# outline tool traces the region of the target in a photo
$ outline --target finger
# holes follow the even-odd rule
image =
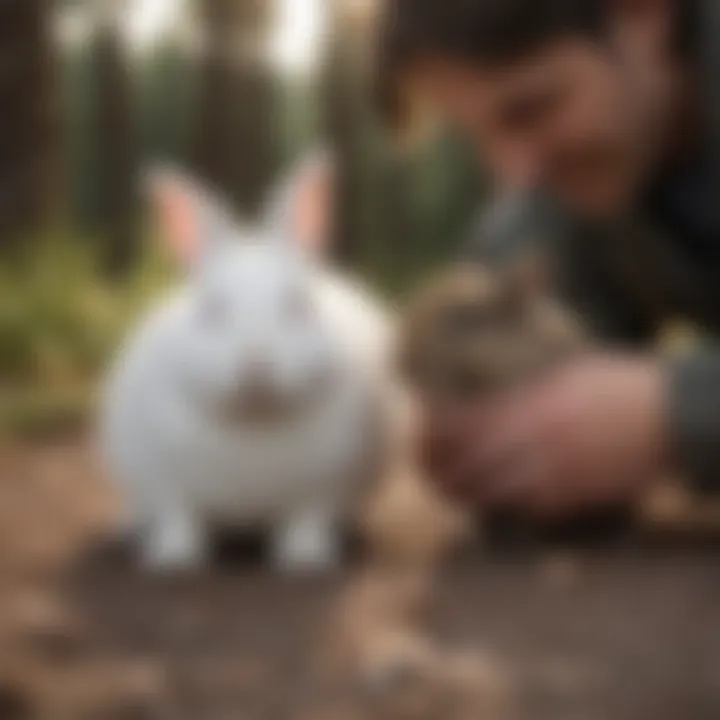
[[[561,454],[554,457],[548,454],[547,464],[543,470],[545,476],[539,475],[536,484],[529,510],[532,516],[538,520],[545,521],[563,520],[572,515],[584,505],[582,484],[579,478],[569,471],[571,466],[567,463],[567,458]]]
[[[442,424],[456,432],[462,432],[468,429],[484,429],[496,416],[502,404],[495,400],[484,399],[480,401],[459,401],[446,405],[441,409],[437,409],[432,413]]]
[[[440,483],[443,492],[450,497],[454,499],[465,503],[472,502],[478,502],[482,497],[483,478],[469,466],[461,473],[447,474]]]
[[[453,469],[458,457],[462,457],[467,447],[477,446],[477,439],[483,432],[483,420],[485,413],[483,406],[476,404],[463,406],[457,405],[446,407],[441,411],[435,410],[427,415],[421,438],[421,458],[424,465],[433,473],[453,475]]]
[[[447,475],[447,468],[451,463],[451,459],[455,453],[455,439],[450,436],[445,436],[431,435],[424,438],[421,442],[419,453],[422,465],[430,476],[434,479]]]
[[[525,451],[531,446],[539,445],[542,441],[543,436],[547,435],[552,423],[552,416],[548,414],[546,404],[535,392],[518,393],[502,402],[486,409],[483,419],[484,423],[484,432],[481,439],[482,446],[479,451],[490,473],[496,464],[505,464],[506,456]]]
[[[505,445],[503,452],[496,452],[490,459],[482,447],[471,448],[467,454],[455,460],[454,466],[447,476],[447,483],[454,491],[491,504],[512,504],[517,496],[521,496],[526,490],[526,486],[533,476],[531,472],[533,465],[533,452],[526,446]]]
[[[446,497],[455,502],[465,505],[478,503],[478,496],[477,485],[472,478],[466,478],[461,481],[455,480],[446,482],[443,486],[443,491]]]
[[[440,418],[435,415],[428,415],[422,424],[419,436],[419,450],[421,462],[433,474],[441,471],[443,460],[451,451],[455,440],[450,427]]]
[[[485,490],[485,498],[487,502],[498,508],[511,507],[532,512],[540,497],[552,483],[553,476],[551,460],[546,453],[529,448],[526,452],[519,453],[509,458],[505,467],[497,472],[487,484]]]
[[[510,402],[502,401],[457,409],[451,416],[446,415],[436,429],[435,434],[426,448],[426,467],[444,478],[444,487],[457,496],[481,498],[485,493],[485,486],[489,481],[519,475],[519,470],[513,468],[519,458],[537,456],[536,448],[542,448],[541,437],[542,425],[513,398]]]
[[[525,466],[531,466],[542,447],[537,429],[529,423],[496,428],[490,437],[483,439],[482,443],[471,448],[469,457],[457,457],[456,474],[461,475],[469,471],[486,480],[486,484],[498,485],[509,479],[526,476]]]

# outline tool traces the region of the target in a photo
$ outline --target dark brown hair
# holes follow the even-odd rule
[[[611,0],[381,0],[383,7],[380,24],[378,62],[376,66],[376,95],[382,115],[394,125],[403,124],[406,109],[403,102],[402,81],[404,73],[415,60],[425,57],[439,57],[483,65],[498,65],[521,59],[557,39],[573,35],[601,39],[607,27]],[[677,32],[677,50],[685,56],[692,55],[693,46],[697,44],[698,0],[674,0]]]
[[[398,91],[401,74],[418,58],[436,56],[481,64],[499,64],[515,60],[527,55],[558,38],[576,34],[600,36],[604,29],[607,0],[385,0],[379,38],[379,61],[376,68],[376,84],[377,96],[383,116],[394,122],[402,121],[403,107]]]

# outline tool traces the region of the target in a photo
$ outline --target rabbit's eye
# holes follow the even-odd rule
[[[199,310],[200,320],[206,327],[214,327],[222,325],[228,314],[228,309],[227,304],[222,297],[214,295],[203,298]]]

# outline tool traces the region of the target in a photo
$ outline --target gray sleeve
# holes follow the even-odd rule
[[[670,430],[673,446],[673,454],[679,470],[698,490],[706,492],[720,492],[720,391],[720,345],[676,361],[671,364]]]
[[[652,328],[616,280],[592,255],[593,241],[587,237],[587,233],[568,220],[542,197],[530,194],[507,193],[498,198],[479,214],[474,223],[464,254],[465,258],[492,265],[501,265],[525,251],[539,249],[550,256],[553,269],[553,292],[582,317],[592,335],[601,340],[626,345],[635,345],[645,342],[651,337]]]

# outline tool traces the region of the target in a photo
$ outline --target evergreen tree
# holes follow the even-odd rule
[[[272,14],[270,0],[197,0],[203,36],[199,94],[194,145],[195,164],[201,176],[227,193],[241,212],[252,214],[256,211],[276,173],[278,132],[275,84],[263,50]]]
[[[90,113],[91,138],[94,143],[91,156],[94,194],[95,228],[105,244],[107,269],[114,274],[128,270],[136,258],[139,239],[136,195],[137,177],[137,153],[133,96],[126,53],[119,26],[123,3],[112,0],[98,13],[89,53],[91,66]]]
[[[56,204],[58,187],[55,178],[57,160],[57,120],[52,73],[53,65],[50,32],[49,4],[47,0],[0,0],[0,45],[2,52],[0,66],[0,103],[2,110],[0,141],[0,242],[6,246],[15,242],[17,237],[42,230]]]

